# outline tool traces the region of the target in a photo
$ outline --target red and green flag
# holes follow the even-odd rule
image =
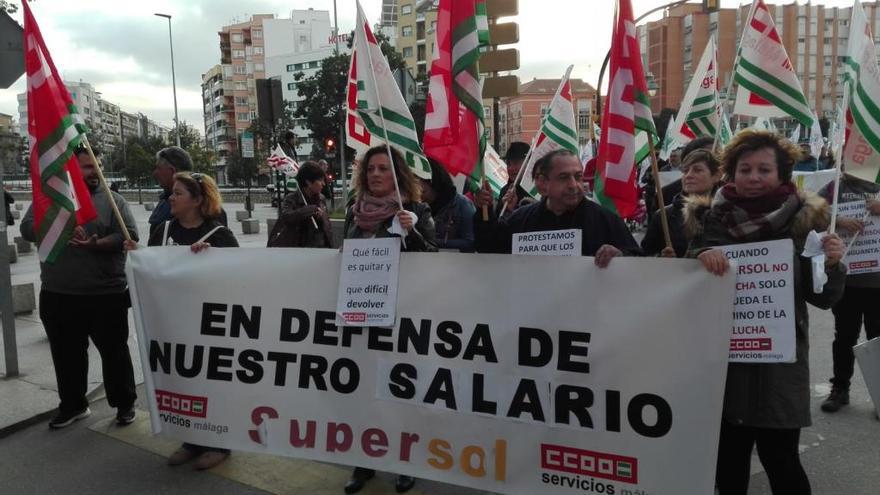
[[[641,132],[656,142],[656,135],[640,53],[640,45],[637,37],[632,8],[631,0],[618,0],[616,4],[609,65],[610,75],[607,101],[602,116],[602,138],[599,145],[595,186],[595,196],[599,203],[613,211],[623,218],[628,218],[634,215],[638,206],[639,194],[637,183],[637,166],[643,147],[637,137]]]
[[[55,67],[37,24],[27,2],[22,2],[24,17],[24,43],[27,80],[28,128],[30,147],[29,155],[33,197],[34,230],[36,234],[40,261],[51,263],[56,261],[72,237],[75,227],[86,223],[97,217],[88,189],[83,180],[74,152],[86,130],[72,100]]]
[[[478,65],[481,47],[488,43],[488,30],[484,1],[466,0],[440,0],[438,5],[435,50],[431,68],[423,144],[426,155],[438,161],[453,175],[465,175],[471,178],[470,183],[478,186],[482,182],[483,170],[483,158],[486,151],[487,140],[484,123],[484,108],[482,102],[482,85]]]

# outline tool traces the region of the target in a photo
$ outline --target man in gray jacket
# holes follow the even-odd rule
[[[124,270],[125,260],[122,231],[113,214],[108,193],[99,186],[97,166],[84,149],[78,149],[76,155],[98,217],[83,226],[77,226],[74,235],[55,263],[41,263],[40,316],[49,339],[60,399],[58,413],[49,423],[50,428],[62,428],[90,415],[86,394],[89,360],[87,351],[90,337],[101,356],[105,389],[110,406],[117,408],[117,424],[124,425],[133,423],[136,394],[133,369],[128,347],[128,310],[130,303]],[[124,198],[115,192],[111,194],[118,207],[131,237],[137,241],[138,235],[135,220]],[[25,240],[36,241],[32,205],[21,222],[20,231]]]

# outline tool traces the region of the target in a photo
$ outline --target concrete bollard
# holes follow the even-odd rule
[[[15,205],[14,203],[15,210],[22,211],[24,206],[22,203],[16,203]]]
[[[143,204],[146,211],[151,211],[154,209],[155,205],[155,204],[151,202],[147,202]]]
[[[19,236],[14,238],[14,243],[16,246],[19,254],[32,253],[32,243],[26,240],[22,237]]]
[[[236,211],[235,214],[236,221],[242,221],[250,218],[250,214],[248,211],[244,210],[245,211]]]
[[[268,218],[267,220],[266,218],[267,228],[267,232],[270,233],[273,231],[275,223],[276,223],[277,219],[272,218]]]
[[[8,252],[9,263],[12,264],[16,263],[18,260],[18,253],[17,246],[14,244],[9,244],[8,247],[7,254]]]
[[[13,313],[16,315],[32,313],[36,308],[36,300],[34,287],[34,283],[25,283],[23,284],[15,284],[12,286],[13,306]]]
[[[21,211],[17,210],[10,210],[10,212],[14,219],[20,219],[21,217]]]
[[[241,220],[242,230],[244,234],[258,234],[260,230],[259,223],[259,219],[244,219],[246,220]]]

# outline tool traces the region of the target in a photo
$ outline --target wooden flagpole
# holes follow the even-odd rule
[[[112,192],[108,186],[102,171],[102,167],[100,162],[95,155],[85,134],[82,137],[82,142],[89,156],[93,161],[95,163],[100,185],[109,197],[109,203],[115,218],[120,227],[125,240],[129,241],[132,240],[129,232],[122,216],[113,197]]]
[[[659,171],[656,154],[653,141],[652,134],[647,132],[651,159],[651,168],[656,190],[657,200],[665,243],[666,247],[672,248],[670,232],[667,216],[665,210],[665,202],[663,197],[662,186],[660,180]]]

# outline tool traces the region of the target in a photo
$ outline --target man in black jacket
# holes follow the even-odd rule
[[[517,209],[514,213],[499,220],[494,214],[487,223],[482,220],[481,209],[484,204],[491,206],[492,200],[491,192],[485,187],[475,198],[477,209],[474,219],[476,250],[483,253],[511,253],[513,233],[571,229],[582,229],[581,255],[586,256],[595,256],[596,265],[605,268],[613,257],[623,255],[640,255],[640,250],[623,221],[612,212],[585,199],[582,179],[583,169],[577,156],[566,150],[559,150],[549,153],[536,162],[533,173],[537,187],[542,197],[542,201]]]

